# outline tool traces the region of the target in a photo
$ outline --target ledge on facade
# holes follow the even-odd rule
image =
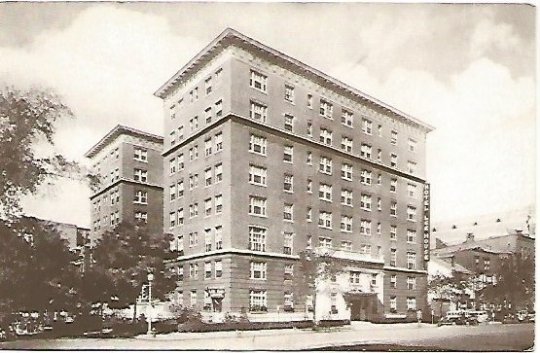
[[[163,144],[163,137],[158,135],[153,134],[140,130],[126,126],[118,124],[110,131],[97,143],[86,152],[84,156],[88,158],[92,158],[93,157],[106,146],[116,139],[118,137],[122,135],[128,135],[145,139],[159,144]]]
[[[221,255],[225,255],[232,254],[241,255],[260,256],[265,257],[284,258],[296,260],[299,259],[299,255],[289,255],[281,253],[271,252],[256,251],[245,249],[230,248],[226,249],[214,250],[212,251],[185,255],[176,257],[176,261],[183,261],[188,260],[210,256]]]
[[[94,199],[95,197],[100,195],[104,192],[109,190],[113,187],[123,182],[132,184],[136,184],[148,187],[154,188],[163,189],[163,185],[145,182],[143,182],[137,181],[123,177],[120,177],[119,179],[101,188],[95,192],[90,196],[90,200]]]
[[[388,270],[392,271],[403,272],[415,273],[426,274],[427,276],[428,271],[426,270],[415,269],[411,269],[400,267],[388,266],[384,266],[384,270]]]
[[[384,265],[384,260],[382,256],[376,257],[366,254],[362,254],[357,252],[339,249],[336,249],[324,247],[317,247],[314,249],[314,253],[319,256],[326,256],[338,259],[353,261],[358,262],[366,262],[379,264]]]

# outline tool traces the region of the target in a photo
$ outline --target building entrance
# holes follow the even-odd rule
[[[376,318],[377,314],[377,298],[375,294],[369,293],[355,293],[353,294],[349,294],[345,297],[350,307],[351,313],[351,321],[370,321]]]

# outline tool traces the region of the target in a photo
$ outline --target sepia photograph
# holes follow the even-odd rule
[[[0,350],[373,351],[533,351],[535,338],[536,120],[536,6],[530,3],[268,2],[75,2],[0,1]]]

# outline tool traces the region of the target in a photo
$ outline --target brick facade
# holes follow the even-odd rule
[[[91,213],[91,238],[93,243],[106,231],[114,228],[118,223],[125,221],[133,223],[137,222],[136,214],[146,219],[149,231],[158,236],[163,235],[163,186],[162,137],[119,125],[118,125],[84,155],[93,162],[93,170],[98,175],[100,182],[98,189],[90,198],[92,204]],[[147,198],[139,201],[135,199],[138,192],[142,192]]]
[[[183,269],[183,279],[179,284],[180,298],[186,306],[204,307],[204,291],[218,290],[223,297],[220,310],[232,312],[250,311],[250,291],[264,291],[264,303],[269,313],[278,312],[284,305],[291,280],[284,278],[285,265],[292,265],[298,271],[298,254],[308,248],[319,248],[327,241],[336,261],[343,261],[345,269],[336,283],[318,287],[317,310],[331,318],[350,318],[357,311],[362,318],[369,311],[368,319],[381,319],[393,317],[415,318],[417,309],[426,310],[426,265],[423,259],[423,186],[425,182],[425,136],[432,128],[377,101],[359,97],[359,93],[286,56],[228,29],[176,77],[164,85],[156,94],[163,99],[166,132],[164,153],[165,187],[164,217],[165,231],[176,235],[180,254],[175,265]],[[223,273],[221,277],[204,279],[205,261],[214,266],[215,260],[222,261]],[[252,262],[265,263],[265,279],[250,278]],[[293,298],[295,311],[305,311],[305,298]],[[255,234],[264,234],[264,248],[249,241]],[[258,199],[265,211],[250,209],[251,199]],[[264,181],[249,179],[254,168],[264,176]],[[331,131],[333,141],[320,141],[324,130]],[[345,297],[355,297],[362,309],[344,301]],[[198,276],[191,279],[189,270],[198,263]],[[222,235],[222,247],[216,250],[216,232]],[[397,288],[391,288],[390,278],[393,273],[397,276]],[[407,289],[407,277],[415,278],[414,288]],[[265,107],[264,118],[254,114],[258,107]],[[172,191],[183,181],[182,196]],[[263,142],[264,147],[250,148],[255,140]],[[328,104],[332,105],[332,114],[320,110]],[[390,299],[397,301],[396,311],[390,309]],[[391,249],[396,249],[396,262],[391,261]],[[323,201],[319,194],[322,187],[327,191]],[[365,155],[364,145],[370,145],[370,155]],[[344,114],[349,114],[354,121],[348,124]],[[326,224],[325,212],[331,220],[331,225]],[[397,207],[395,216],[391,214],[394,203]],[[217,177],[216,170],[222,170],[222,177]],[[374,303],[367,305],[362,296]],[[396,236],[390,239],[395,226]],[[254,82],[263,76],[264,82]]]

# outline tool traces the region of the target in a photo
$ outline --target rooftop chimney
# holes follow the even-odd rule
[[[465,241],[466,243],[473,242],[474,242],[474,235],[471,231],[471,233],[467,233],[466,241]]]

